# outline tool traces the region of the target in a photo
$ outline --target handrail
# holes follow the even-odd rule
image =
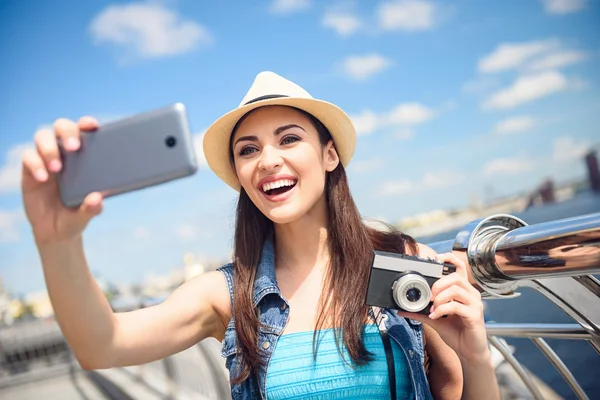
[[[589,399],[585,392],[581,387],[569,369],[543,338],[575,340],[588,340],[593,337],[584,329],[575,324],[522,324],[500,323],[486,323],[486,328],[490,345],[497,349],[511,366],[521,379],[531,394],[536,399],[544,399],[530,375],[506,346],[498,337],[513,338],[528,338],[536,345],[566,382],[573,391],[577,398],[583,400]]]
[[[559,372],[563,377],[579,399],[589,399],[585,393],[574,377],[571,372],[562,361],[560,358],[544,340],[540,338],[533,338],[532,341],[542,352]]]
[[[528,226],[523,220],[510,215],[500,214],[473,221],[461,229],[454,240],[449,240],[427,244],[438,252],[452,251],[465,261],[470,267],[470,281],[491,296],[502,297],[512,295],[520,280],[589,275],[600,273],[600,213],[586,215]]]
[[[532,395],[536,400],[544,400],[544,398],[541,394],[537,386],[534,382],[531,377],[523,367],[509,350],[497,337],[492,336],[488,338],[491,345],[496,348],[513,368],[517,373],[523,381]]]
[[[521,378],[534,398],[543,398],[529,375],[498,337],[515,338],[529,338],[548,359],[568,384],[579,399],[589,399],[570,371],[543,338],[574,340],[587,340],[600,355],[600,281],[591,275],[600,273],[600,213],[586,215],[528,226],[526,222],[512,215],[500,214],[473,221],[461,229],[455,239],[428,244],[438,252],[452,252],[468,265],[469,280],[486,299],[510,299],[518,296],[517,287],[530,287],[542,294],[574,319],[578,324],[540,324],[486,323],[489,343],[500,352]]]
[[[513,298],[519,295],[515,290],[520,286],[529,286],[541,293],[573,318],[593,336],[591,342],[595,349],[600,352],[600,282],[591,275],[600,273],[600,213],[586,215],[528,226],[524,221],[511,215],[500,214],[473,221],[461,229],[454,240],[430,243],[430,247],[439,252],[453,252],[469,266],[469,281],[482,293],[482,297],[493,299]]]
[[[590,334],[578,324],[537,324],[497,323],[486,323],[486,327],[488,335],[516,338],[538,338],[540,337],[556,339],[579,339],[588,340],[592,338]]]

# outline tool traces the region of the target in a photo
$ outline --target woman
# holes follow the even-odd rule
[[[269,71],[259,74],[239,107],[218,119],[205,133],[204,150],[209,166],[223,181],[240,192],[236,218],[234,262],[186,282],[160,305],[125,313],[114,313],[89,272],[82,244],[82,233],[89,220],[102,211],[102,195],[92,192],[77,211],[65,209],[60,202],[53,174],[61,170],[56,138],[61,138],[67,151],[78,151],[80,130],[95,130],[97,121],[86,116],[77,123],[59,118],[54,125],[54,132],[42,131],[35,135],[36,149],[23,156],[23,199],[43,265],[48,290],[60,327],[83,368],[94,369],[140,364],[167,357],[211,336],[223,342],[222,351],[231,375],[233,398],[268,398],[446,398],[493,399],[499,396],[487,343],[480,293],[467,282],[466,266],[453,254],[437,254],[404,234],[374,230],[363,223],[351,197],[344,170],[353,155],[355,132],[349,117],[335,105],[315,99],[297,85]],[[441,279],[432,287],[433,311],[429,316],[386,310],[373,310],[363,304],[373,249],[416,254],[455,264],[458,271]],[[424,366],[425,352],[430,360],[427,375]]]

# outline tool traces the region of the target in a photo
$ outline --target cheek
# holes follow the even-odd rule
[[[236,163],[236,172],[239,180],[243,187],[252,184],[252,178],[253,170],[252,166],[250,162],[242,162],[244,161]]]
[[[303,163],[303,167],[304,167],[302,171],[298,171],[303,178],[303,187],[310,189],[311,193],[313,191],[318,195],[323,190],[325,181],[325,170],[321,160],[317,157],[309,159],[307,163]]]

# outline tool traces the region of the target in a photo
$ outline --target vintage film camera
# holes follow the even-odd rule
[[[457,269],[454,265],[420,257],[379,251],[374,251],[365,303],[367,305],[418,313],[428,315],[432,304],[431,299],[431,288],[435,282],[444,276],[453,273]]]

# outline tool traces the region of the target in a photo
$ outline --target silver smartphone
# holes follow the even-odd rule
[[[61,200],[66,207],[78,207],[88,194],[97,191],[107,197],[148,187],[192,175],[197,171],[196,159],[185,106],[181,102],[172,105],[102,125],[94,132],[82,132],[80,149],[74,152],[66,152],[59,141],[63,169],[58,175],[58,182]]]

